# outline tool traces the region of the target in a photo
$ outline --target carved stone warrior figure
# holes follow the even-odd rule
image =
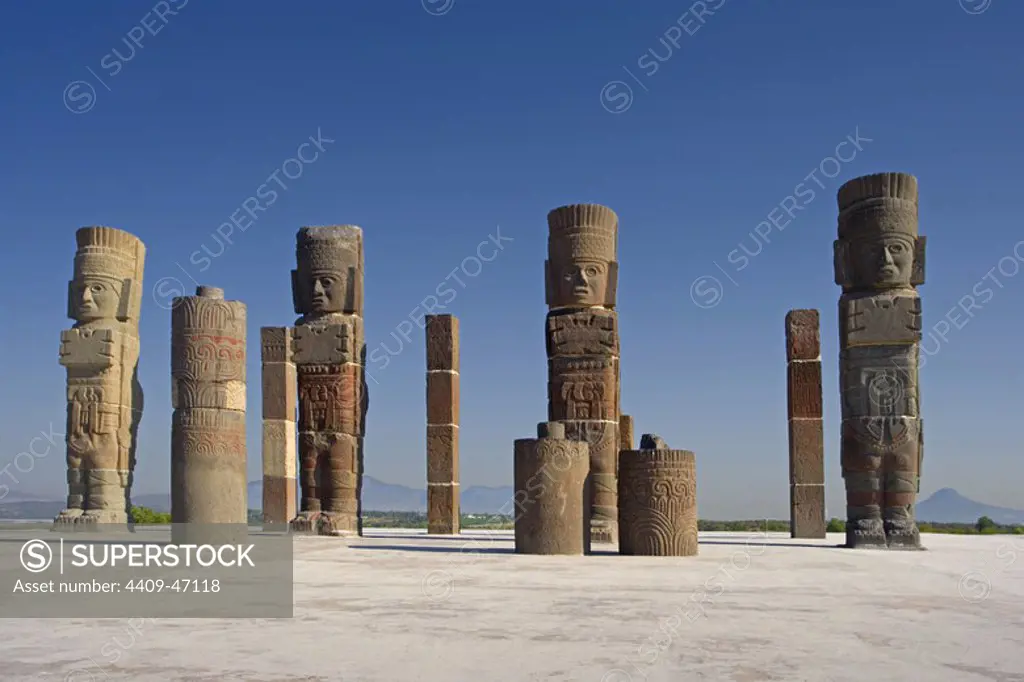
[[[849,547],[920,548],[920,538],[913,511],[919,487],[924,442],[919,407],[918,357],[921,334],[921,306],[916,287],[924,282],[925,237],[918,236],[918,186],[915,177],[901,173],[883,173],[854,179],[841,187],[838,193],[838,239],[835,243],[835,281],[843,290],[839,303],[840,355],[840,388],[842,396],[842,426],[841,459],[847,494],[847,543]]]
[[[218,536],[223,529],[223,537],[244,533],[247,522],[246,425],[246,310],[245,303],[224,300],[223,289],[199,286],[195,296],[175,298],[172,310],[171,366],[172,373],[171,512],[174,537]]]
[[[619,444],[619,336],[615,308],[618,265],[616,261],[618,218],[611,209],[598,205],[571,205],[555,209],[549,213],[548,259],[545,264],[547,305],[546,344],[549,361],[549,420],[565,424],[566,439],[588,442],[590,455],[591,529],[593,542],[613,543],[617,535],[616,472]]]
[[[361,228],[346,226],[304,227],[297,234],[297,268],[292,273],[294,306],[299,316],[293,331],[292,360],[297,370],[301,506],[299,515],[291,522],[293,530],[335,535],[361,534],[361,489],[364,427],[368,401],[364,370],[365,348],[362,317],[363,249]]]
[[[109,227],[84,227],[76,232],[77,249],[74,261],[74,275],[68,289],[68,316],[76,323],[61,335],[60,362],[67,370],[67,426],[66,430],[68,495],[67,506],[55,520],[55,528],[90,528],[100,524],[123,524],[129,522],[130,492],[135,461],[135,441],[142,410],[142,391],[136,374],[139,355],[138,326],[141,302],[145,246],[132,234]]]

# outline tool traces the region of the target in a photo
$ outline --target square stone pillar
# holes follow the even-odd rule
[[[822,373],[820,351],[820,318],[818,310],[790,310],[786,316],[787,374],[791,538],[824,538],[826,533],[824,474],[822,390]]]
[[[292,330],[287,327],[262,327],[261,332],[262,385],[262,458],[263,474],[262,507],[264,524],[287,525],[296,513],[296,474],[297,456],[296,443],[297,383],[295,366],[290,360],[292,352]]]
[[[427,357],[426,391],[427,407],[427,482],[428,534],[458,534],[460,530],[459,479],[459,327],[457,318],[449,314],[427,315],[425,328]]]

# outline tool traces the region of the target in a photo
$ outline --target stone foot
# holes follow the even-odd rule
[[[915,521],[911,521],[902,520],[898,521],[885,521],[885,532],[889,549],[904,550],[918,550],[922,549],[920,542],[920,533]]]
[[[614,544],[617,540],[617,530],[613,525],[607,524],[592,524],[590,529],[591,539],[591,543],[598,544]]]
[[[83,513],[83,509],[72,508],[62,510],[54,520],[52,530],[57,531],[57,530],[64,531],[73,530],[74,525]]]
[[[886,536],[881,519],[860,519],[847,522],[847,539],[846,546],[850,548],[881,549],[886,549],[888,545]]]
[[[108,510],[88,510],[76,519],[75,526],[75,530],[82,530],[86,531],[97,530],[102,530],[102,526],[109,526],[114,525],[123,526],[127,526],[128,522],[128,518],[126,512],[122,511]]]
[[[292,533],[312,533],[316,532],[321,512],[317,511],[307,511],[301,513],[289,522],[289,527]]]
[[[350,537],[359,536],[356,527],[355,520],[349,515],[338,514],[329,512],[324,512],[319,518],[316,530],[319,535],[324,535],[340,537]]]

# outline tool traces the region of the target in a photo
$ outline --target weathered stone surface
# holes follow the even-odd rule
[[[588,446],[584,443],[556,438],[543,437],[538,439],[518,439],[514,444],[515,518],[515,552],[525,554],[552,554],[580,555],[590,552],[591,532],[589,520],[590,498],[586,487],[589,468]],[[538,433],[556,433],[552,430],[538,427]]]
[[[141,303],[145,248],[137,236],[111,227],[83,227],[76,232],[77,249],[74,260],[74,275],[68,286],[68,316],[76,323],[61,334],[60,363],[67,371],[67,426],[66,430],[68,498],[66,507],[54,521],[57,527],[89,529],[105,523],[127,523],[136,448],[136,437],[142,409],[142,391],[136,375],[139,355],[138,323]]]
[[[620,415],[619,422],[619,437],[620,443],[619,447],[620,451],[634,449],[634,427],[633,418],[629,415]]]
[[[427,424],[427,483],[450,484],[458,481],[459,427],[453,424],[445,425],[437,425]]]
[[[840,338],[841,348],[864,346],[912,344],[921,341],[921,302],[915,291],[898,294],[873,294],[857,297],[843,297],[840,301]]]
[[[618,421],[618,359],[608,356],[556,356],[549,361],[549,420],[585,420]]]
[[[175,408],[172,418],[171,479],[171,517],[174,524],[212,525],[219,524],[244,526],[247,522],[247,495],[245,418],[246,308],[241,302],[224,300],[223,290],[211,287],[198,287],[196,296],[175,298],[172,310],[172,402]],[[188,527],[175,525],[174,532],[176,539],[186,539]],[[231,399],[232,395],[241,395],[243,400]]]
[[[800,360],[820,360],[820,320],[819,311],[814,309],[795,309],[788,312],[785,320],[787,353],[787,361]]]
[[[560,207],[548,213],[549,236],[548,245],[548,259],[545,263],[547,304],[551,308],[583,308],[592,306],[615,307],[617,283],[617,242],[618,218],[611,209],[598,205],[583,204]]]
[[[460,490],[459,483],[429,483],[427,489],[427,502],[428,534],[435,534],[454,535],[460,533],[459,494]]]
[[[455,316],[448,314],[441,315],[425,315],[425,324],[427,360],[427,371],[459,371],[459,321]]]
[[[787,385],[788,413],[791,418],[822,418],[822,386],[821,363],[817,361],[795,361],[789,363],[787,369],[788,380]]]
[[[838,194],[839,218],[834,253],[836,281],[843,289],[840,304],[840,384],[843,419],[841,457],[847,494],[847,545],[853,547],[919,548],[920,540],[912,509],[919,489],[922,442],[919,418],[918,349],[922,326],[920,301],[914,287],[924,282],[924,238],[918,236],[917,209],[918,190],[916,178],[902,173],[884,173],[854,179],[841,187]]]
[[[825,500],[825,488],[823,484],[796,484],[791,486],[791,536],[795,538],[820,539],[826,537]]]
[[[624,451],[620,454],[618,487],[619,551],[625,555],[680,556],[692,556],[698,554],[698,529],[695,457],[691,451],[658,449]]]
[[[262,415],[264,420],[275,420],[284,419],[295,422],[297,415],[297,407],[298,403],[296,366],[292,363],[278,362],[262,364]]]
[[[296,312],[301,315],[292,332],[292,360],[297,367],[301,511],[290,524],[294,531],[336,535],[361,534],[362,439],[369,402],[365,376],[365,343],[362,322],[363,296],[363,240],[361,228],[349,225],[321,227],[304,227],[298,231],[296,248],[297,266],[292,272],[293,296]]]
[[[546,344],[548,357],[565,356],[585,356],[590,355],[619,357],[619,345],[618,320],[616,311],[600,308],[591,308],[579,311],[569,311],[561,310],[549,313],[547,317]]]
[[[427,406],[427,424],[459,424],[459,389],[460,379],[459,374],[452,372],[430,372],[427,376],[426,396]]]
[[[824,484],[824,461],[823,424],[821,419],[789,419],[790,479],[790,484]]]
[[[292,271],[294,311],[305,316],[338,313],[362,316],[363,306],[363,237],[361,228],[349,225],[342,226],[304,227],[299,230],[297,237],[297,269]]]
[[[261,327],[261,361],[266,364],[275,363],[291,363],[294,352],[292,334],[292,328],[286,327]]]
[[[280,477],[263,475],[262,484],[262,511],[264,524],[282,527],[289,523],[291,519],[295,517],[297,508],[297,482],[295,478]]]

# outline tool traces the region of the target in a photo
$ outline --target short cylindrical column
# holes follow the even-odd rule
[[[698,528],[695,459],[694,452],[683,450],[654,449],[650,450],[625,450],[620,453],[618,486],[619,496],[619,553],[626,555],[672,556],[692,556],[698,554]]]
[[[564,439],[565,429],[561,424],[541,424],[538,428],[539,439],[519,439],[514,441],[514,471],[516,511],[514,526],[516,552],[524,554],[565,555],[581,555],[590,553],[590,494],[588,482],[590,467],[589,447],[587,443]]]
[[[184,538],[212,541],[215,533],[221,542],[244,533],[247,519],[246,433],[246,306],[239,301],[224,301],[222,290],[210,287],[198,287],[196,296],[175,298],[172,313],[172,402],[173,406],[171,456],[172,522],[177,543]]]

